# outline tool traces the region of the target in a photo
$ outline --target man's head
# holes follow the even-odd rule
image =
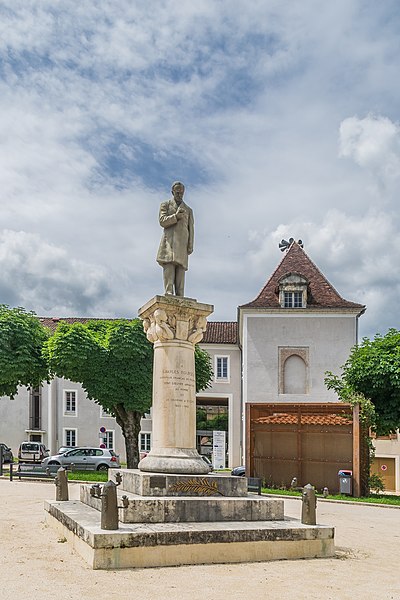
[[[184,184],[178,181],[172,184],[172,186],[171,190],[175,200],[179,205],[182,202],[185,189]]]

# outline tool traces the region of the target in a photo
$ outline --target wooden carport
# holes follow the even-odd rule
[[[337,493],[339,489],[338,470],[343,469],[353,471],[353,496],[360,496],[362,491],[361,478],[362,452],[366,452],[360,436],[359,408],[342,403],[248,403],[246,407],[246,463],[248,476],[261,477],[268,485],[289,487],[295,476],[300,487],[310,483],[320,490],[326,486],[331,493]]]

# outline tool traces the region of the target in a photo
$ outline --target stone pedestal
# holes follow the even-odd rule
[[[153,388],[152,420],[153,426],[153,436],[152,450],[139,464],[140,471],[158,473],[195,474],[206,474],[210,470],[198,453],[196,447],[196,403],[194,346],[202,339],[206,326],[206,319],[213,311],[213,306],[200,303],[192,299],[173,296],[156,296],[139,310],[139,315],[143,320],[147,337],[154,345]]]

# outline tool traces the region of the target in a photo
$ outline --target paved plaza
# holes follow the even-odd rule
[[[334,525],[336,529],[336,557],[331,559],[307,560],[241,564],[207,565],[120,571],[92,571],[53,530],[44,524],[43,500],[55,498],[55,484],[47,482],[37,483],[29,481],[11,482],[0,478],[0,561],[1,567],[0,600],[86,600],[104,597],[111,599],[226,600],[258,598],[346,600],[400,600],[400,509],[320,502],[318,506],[318,523]],[[295,517],[300,515],[300,500],[285,500],[285,515]],[[80,485],[70,484],[70,499],[78,498]]]

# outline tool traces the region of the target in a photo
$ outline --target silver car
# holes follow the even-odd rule
[[[95,447],[75,447],[61,454],[57,454],[44,459],[41,463],[43,467],[54,465],[58,465],[64,467],[71,467],[72,464],[74,470],[91,470],[104,471],[110,468],[120,468],[119,456],[112,450]]]

